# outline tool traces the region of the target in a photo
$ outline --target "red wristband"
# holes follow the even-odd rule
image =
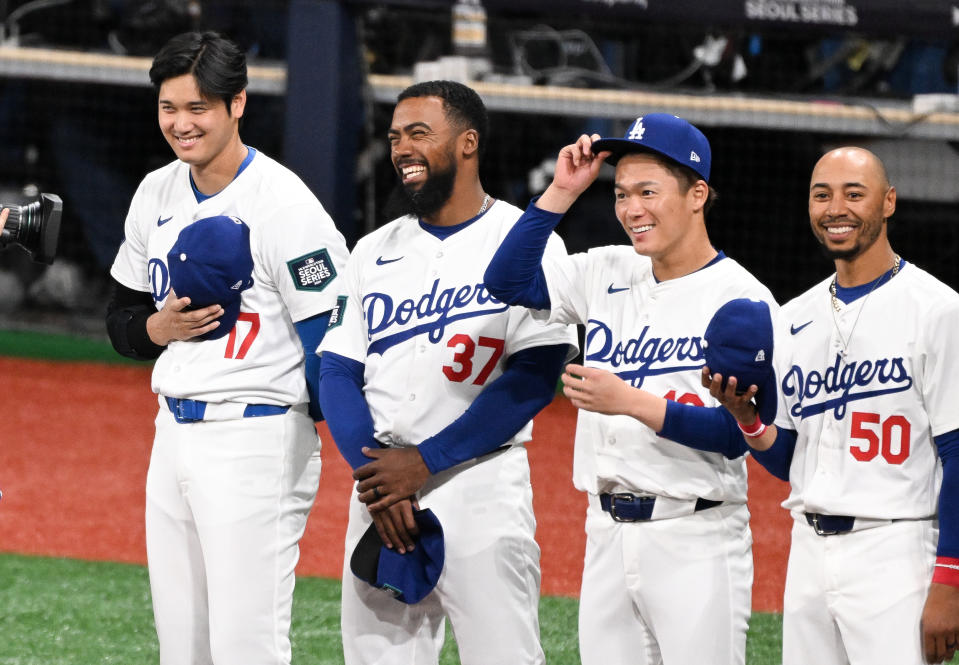
[[[737,424],[744,436],[751,438],[756,438],[762,435],[766,429],[766,425],[762,423],[757,413],[756,418],[752,424],[748,426],[744,426],[737,421]]]
[[[959,559],[947,557],[937,557],[932,582],[944,584],[959,588]]]

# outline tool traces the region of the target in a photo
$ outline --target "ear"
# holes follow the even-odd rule
[[[687,196],[692,206],[694,212],[698,213],[704,209],[709,193],[709,185],[703,180],[697,180],[689,189]]]
[[[464,158],[469,158],[477,154],[478,154],[479,142],[479,133],[473,128],[463,131],[460,136],[461,148],[461,153]]]
[[[231,116],[238,119],[242,117],[244,112],[247,98],[246,90],[244,89],[232,98],[230,112],[231,110]]]
[[[883,219],[887,220],[892,217],[895,211],[896,207],[897,194],[894,186],[890,186],[883,199]]]

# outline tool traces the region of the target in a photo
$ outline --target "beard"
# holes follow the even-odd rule
[[[390,194],[384,208],[384,213],[388,220],[411,214],[423,218],[430,217],[441,209],[449,200],[452,194],[457,171],[454,156],[450,153],[448,168],[441,170],[430,170],[428,178],[422,184],[418,190],[398,184]]]
[[[821,251],[825,257],[831,260],[851,260],[865,252],[874,245],[880,234],[885,220],[879,220],[872,223],[863,223],[863,232],[852,247],[841,249],[832,248],[828,245],[825,231],[819,230],[815,234],[820,246]]]

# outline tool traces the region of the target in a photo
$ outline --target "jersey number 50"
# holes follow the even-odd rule
[[[473,357],[476,351],[477,344],[470,336],[461,333],[452,336],[446,346],[455,350],[451,365],[443,365],[442,370],[450,381],[463,382],[473,374]],[[476,377],[473,381],[473,385],[482,385],[486,382],[504,351],[504,340],[481,336],[478,340],[478,346],[491,349],[492,353]]]
[[[887,463],[895,465],[901,464],[909,457],[911,428],[909,421],[902,415],[893,415],[881,421],[879,414],[866,412],[853,412],[850,435],[852,439],[862,440],[864,445],[851,444],[850,451],[853,457],[859,461],[866,462],[873,460],[880,453]],[[898,430],[897,452],[893,450],[895,434]],[[871,425],[880,425],[880,421],[882,426],[874,430]]]

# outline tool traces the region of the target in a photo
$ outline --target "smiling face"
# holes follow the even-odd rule
[[[889,185],[885,172],[877,158],[867,151],[855,148],[842,148],[828,153],[816,164],[811,177],[809,202],[809,214],[812,231],[831,259],[852,260],[864,254],[886,235],[886,220],[894,214],[896,198],[895,189]]]
[[[630,240],[636,252],[657,261],[667,261],[685,252],[690,245],[705,234],[701,212],[709,189],[704,181],[698,180],[685,192],[680,181],[653,155],[642,153],[624,155],[617,163],[614,190],[616,216]]]
[[[222,99],[205,97],[200,91],[192,73],[164,80],[159,89],[158,102],[158,118],[161,131],[179,159],[197,169],[203,169],[211,165],[235,143],[239,141],[238,124],[245,107],[246,94],[244,90],[232,99],[229,111]]]
[[[391,159],[403,187],[416,213],[423,217],[428,217],[445,205],[453,191],[457,175],[457,140],[461,133],[448,119],[443,106],[443,100],[437,96],[407,98],[397,104],[388,134],[391,151]]]

